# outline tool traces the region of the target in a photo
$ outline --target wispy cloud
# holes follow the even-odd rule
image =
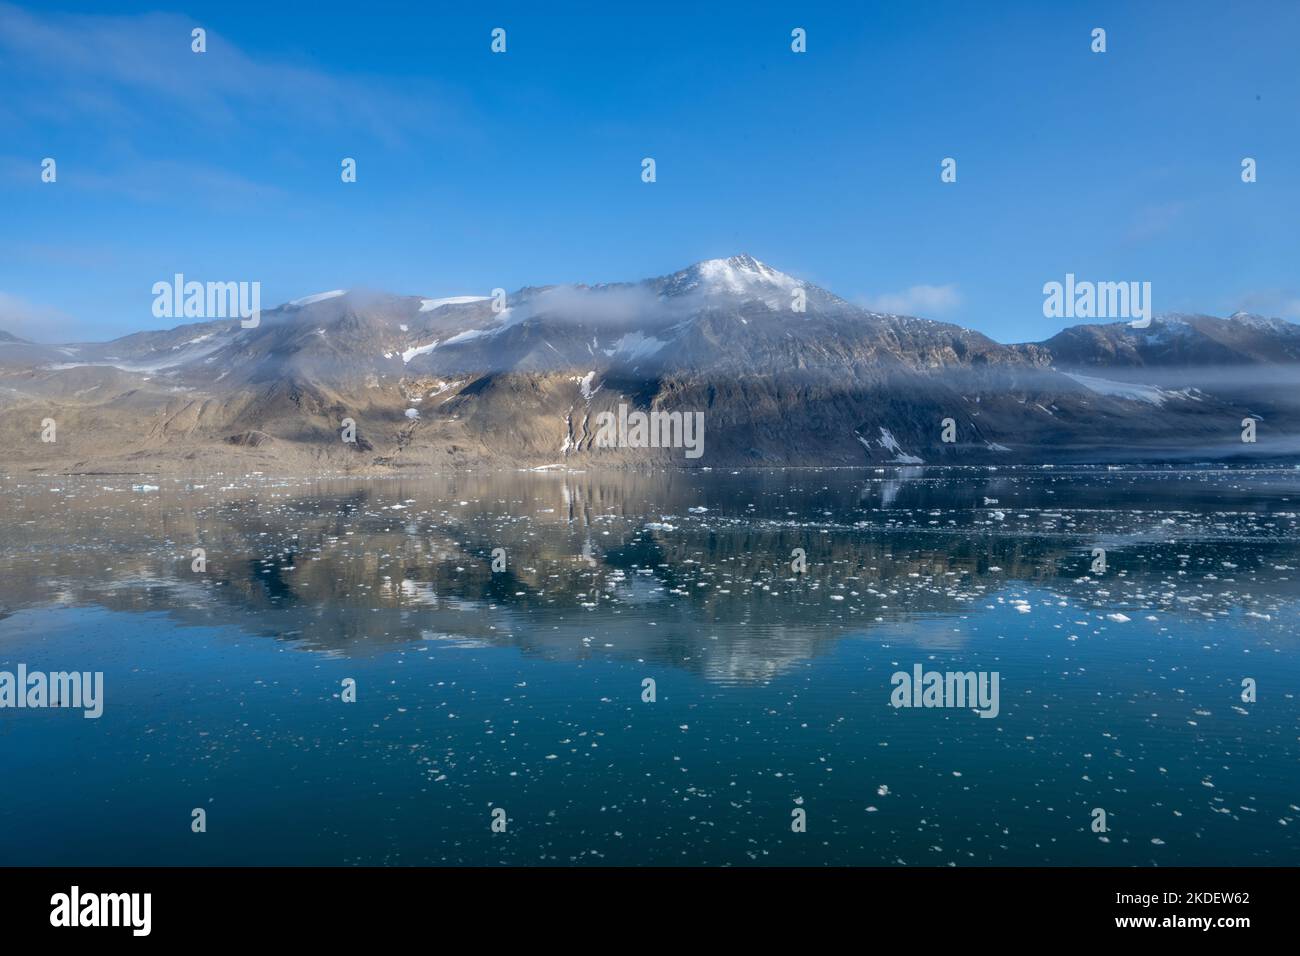
[[[290,64],[247,54],[208,28],[206,54],[191,51],[191,29],[204,24],[192,18],[168,13],[123,16],[38,13],[0,2],[0,75],[24,87],[21,96],[6,96],[6,108],[12,120],[27,120],[40,127],[81,123],[120,130],[131,125],[149,127],[178,123],[205,127],[265,124],[282,127],[295,124],[362,132],[392,145],[447,117],[445,102],[387,82],[333,73],[308,65]]]
[[[1167,232],[1180,221],[1191,207],[1191,203],[1180,199],[1162,203],[1147,204],[1137,210],[1125,233],[1125,239],[1130,242],[1141,242],[1155,238]]]
[[[14,295],[0,291],[0,330],[30,341],[41,342],[66,341],[78,324],[76,320],[57,309],[31,302]]]
[[[1239,298],[1235,309],[1272,318],[1280,318],[1300,322],[1300,290],[1292,289],[1259,290],[1247,293]]]
[[[930,316],[945,314],[959,307],[962,300],[956,286],[951,284],[941,285],[916,285],[902,291],[865,297],[861,301],[867,308],[879,313],[903,315]]]
[[[103,160],[91,162],[65,157],[58,166],[59,188],[66,190],[83,190],[120,197],[134,201],[173,203],[177,195],[186,196],[189,204],[221,209],[254,205],[284,194],[284,190],[276,185],[257,182],[231,170],[200,161],[186,161],[139,156],[132,151],[118,156],[111,163]],[[36,158],[0,157],[0,181],[30,185],[38,182],[41,168]]]

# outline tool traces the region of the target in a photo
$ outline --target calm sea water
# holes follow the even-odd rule
[[[103,671],[104,716],[94,721],[71,709],[0,709],[0,864],[183,864],[1048,865],[1300,864],[1300,535],[1300,470],[856,469],[682,474],[516,473],[336,482],[223,476],[204,481],[98,478],[0,478],[0,669]],[[963,708],[892,708],[892,673],[924,669],[999,673],[1000,713],[990,720]],[[207,832],[191,832],[192,809],[207,810]],[[193,571],[193,547],[206,550],[206,571]],[[493,809],[505,810],[506,832],[492,832]],[[1092,831],[1096,808],[1106,811],[1107,833]],[[1093,573],[1094,548],[1106,551],[1106,571]],[[806,554],[806,574],[791,571],[796,548]],[[504,548],[506,570],[493,573],[493,549]],[[1244,679],[1256,681],[1257,700],[1242,701]],[[356,702],[342,700],[344,679],[356,681]],[[792,831],[795,809],[806,813],[806,832]]]

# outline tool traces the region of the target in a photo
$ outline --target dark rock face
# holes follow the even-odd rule
[[[255,430],[251,430],[227,438],[226,441],[232,445],[256,448],[275,441],[273,437],[265,432]]]

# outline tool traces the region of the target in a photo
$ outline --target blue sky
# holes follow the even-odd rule
[[[1003,341],[1040,340],[1069,322],[1042,317],[1042,285],[1072,272],[1083,279],[1151,281],[1155,311],[1254,312],[1300,318],[1300,5],[1294,1],[1217,3],[886,3],[558,4],[536,4],[195,2],[165,10],[153,2],[0,3],[0,327],[37,340],[101,339],[161,324],[150,315],[152,284],[180,272],[196,280],[260,280],[264,305],[345,286],[442,297],[546,283],[632,280],[673,271],[697,260],[745,252],[855,301],[962,323]],[[208,29],[208,53],[190,52],[192,27]],[[358,183],[340,182],[342,157],[358,160]],[[958,182],[940,183],[942,158],[958,159]],[[507,54],[489,52],[492,28],[507,29]],[[1242,157],[1257,159],[1259,182],[1241,183]],[[808,53],[791,53],[790,30],[807,29]],[[40,182],[40,161],[56,158],[58,183]],[[1107,53],[1089,51],[1094,26],[1107,29]],[[641,159],[656,158],[658,182],[641,183]]]

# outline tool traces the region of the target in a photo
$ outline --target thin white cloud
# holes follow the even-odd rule
[[[58,122],[68,126],[107,124],[119,131],[126,125],[150,127],[184,124],[199,127],[264,125],[281,129],[296,122],[312,129],[360,130],[390,144],[412,138],[446,116],[446,102],[407,88],[247,54],[199,19],[176,14],[90,15],[31,11],[0,1],[0,76],[24,82],[39,78],[39,95],[8,97],[7,109],[18,119],[27,119],[41,129]],[[192,28],[207,28],[207,53],[197,54],[190,49]]]
[[[1147,204],[1137,210],[1125,233],[1125,239],[1131,242],[1141,242],[1156,238],[1168,232],[1182,220],[1192,204],[1182,199],[1163,203]]]
[[[939,285],[916,285],[902,291],[866,297],[863,301],[867,308],[879,313],[900,315],[929,316],[944,314],[957,308],[961,303],[961,297],[955,284]]]
[[[1283,318],[1293,322],[1300,321],[1300,292],[1294,289],[1276,289],[1249,292],[1239,298],[1235,309],[1272,318]]]
[[[76,320],[64,313],[51,307],[33,303],[14,295],[0,291],[0,331],[7,332],[20,338],[36,342],[49,342],[66,341],[69,337],[68,333],[77,327]]]

